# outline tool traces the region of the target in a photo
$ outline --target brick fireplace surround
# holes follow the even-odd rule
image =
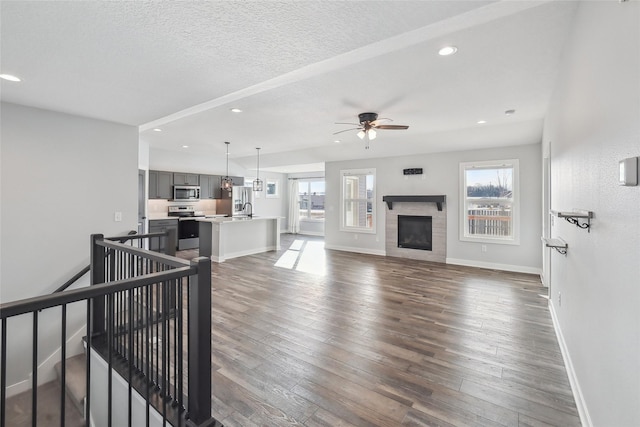
[[[405,258],[444,263],[446,262],[446,210],[445,195],[440,196],[386,196],[382,199],[387,202],[385,220],[385,246],[386,256]],[[432,216],[432,251],[398,247],[398,215],[407,215]],[[438,210],[439,206],[443,210]]]

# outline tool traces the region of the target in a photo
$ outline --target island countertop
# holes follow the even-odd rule
[[[249,217],[240,217],[195,218],[200,224],[200,256],[205,256],[216,262],[223,262],[227,259],[280,249],[280,225],[281,217],[275,216],[257,216]]]

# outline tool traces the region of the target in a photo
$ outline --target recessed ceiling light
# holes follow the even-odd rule
[[[507,115],[512,115],[517,111],[514,109],[508,109],[510,110],[506,110],[505,113]]]
[[[481,120],[477,121],[477,124],[485,124],[487,123],[486,120]]]
[[[153,131],[158,132],[162,132],[162,129],[158,128],[154,128]]]
[[[439,55],[444,56],[448,56],[456,53],[457,51],[457,47],[453,46],[445,46],[438,51]]]
[[[20,82],[21,80],[21,79],[13,75],[7,74],[0,74],[0,78],[8,81],[15,82]]]
[[[187,145],[183,145],[182,148],[189,148],[189,146]]]
[[[242,111],[241,109],[237,108],[231,108],[231,110],[229,111],[236,113],[241,113]]]
[[[334,143],[341,143],[341,140],[334,140]]]

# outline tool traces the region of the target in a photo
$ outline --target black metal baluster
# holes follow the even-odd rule
[[[2,319],[1,326],[1,341],[0,345],[1,349],[0,374],[0,427],[5,427],[5,422],[6,412],[5,408],[6,396],[6,355],[7,327],[7,319]]]
[[[162,333],[162,385],[161,389],[163,425],[164,426],[166,422],[167,407],[166,404],[167,402],[168,366],[167,354],[169,347],[167,328],[167,323],[170,316],[167,316],[168,308],[168,295],[169,287],[166,281],[162,283],[163,299],[163,310]]]
[[[150,332],[150,322],[152,314],[151,295],[152,285],[150,285],[145,288],[146,292],[145,294],[146,308],[146,320],[145,329],[146,333],[145,346],[146,373],[145,384],[145,399],[146,403],[145,412],[145,426],[150,427],[150,401],[149,403],[150,396],[151,376],[150,339],[151,341]]]
[[[133,290],[129,290],[128,293],[128,352],[127,350],[128,358],[128,425],[131,426],[132,424],[132,386],[133,354]]]
[[[107,296],[107,352],[108,356],[107,360],[108,364],[108,384],[107,415],[107,423],[108,427],[112,427],[112,393],[113,389],[112,380],[113,352],[114,322],[115,322],[114,315],[114,301],[115,295],[112,293]]]
[[[191,397],[189,394],[189,390],[191,390],[191,367],[190,363],[191,359],[190,351],[191,347],[191,331],[192,317],[193,315],[191,311],[191,279],[190,275],[187,279],[187,285],[186,289],[187,297],[186,305],[187,309],[187,344],[186,342],[187,350],[187,356],[186,360],[187,366],[187,392],[186,413],[187,419],[189,416],[189,401]]]
[[[162,313],[160,304],[162,297],[161,292],[162,288],[159,282],[156,286],[156,342],[156,355],[155,359],[156,365],[156,390],[160,390],[160,346],[161,342],[160,329],[160,323],[164,317],[164,313]]]
[[[177,385],[178,383],[177,400],[180,415],[178,420],[179,427],[182,425],[182,416],[184,408],[183,401],[183,336],[182,332],[183,326],[183,299],[182,301],[183,293],[183,284],[184,280],[179,279],[179,285],[177,289],[178,292],[176,320],[176,329],[178,329],[178,359],[177,364],[178,368]]]
[[[92,300],[87,298],[87,340],[86,363],[87,372],[86,377],[86,387],[85,410],[85,427],[90,427],[90,409],[91,397],[90,382],[91,362],[92,340],[93,329],[92,318]]]
[[[38,374],[37,370],[38,366],[37,353],[38,355],[38,310],[33,311],[33,335],[32,342],[33,340],[32,355],[32,424],[33,427],[37,427],[37,380]]]
[[[62,312],[61,315],[61,375],[60,381],[61,385],[60,419],[60,423],[61,427],[65,427],[66,407],[66,323],[67,307],[65,303],[61,307]]]

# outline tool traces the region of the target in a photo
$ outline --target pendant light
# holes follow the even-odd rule
[[[259,192],[263,191],[263,181],[259,179],[259,154],[260,148],[256,148],[257,152],[257,161],[256,178],[253,182],[253,191]]]
[[[229,170],[228,166],[229,160],[229,146],[230,142],[225,142],[226,146],[226,175],[221,181],[221,189],[226,190],[229,192],[231,192],[233,186],[233,182],[231,178],[229,176]]]

